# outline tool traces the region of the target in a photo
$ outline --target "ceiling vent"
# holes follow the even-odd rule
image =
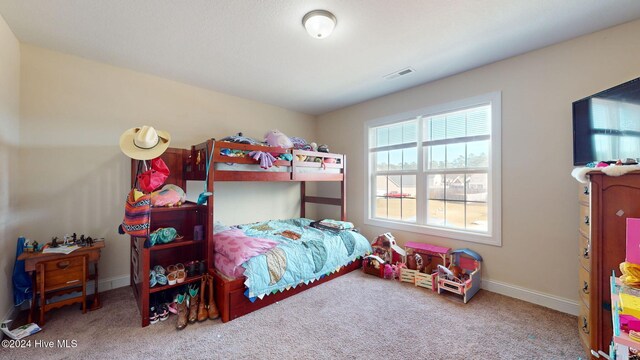
[[[392,73],[384,76],[384,79],[389,80],[391,80],[414,73],[415,71],[413,68],[409,67],[402,69]]]

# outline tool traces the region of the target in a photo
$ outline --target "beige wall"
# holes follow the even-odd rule
[[[14,263],[16,247],[16,240],[18,235],[15,222],[17,216],[16,212],[17,208],[17,156],[19,140],[19,106],[20,84],[20,47],[18,41],[2,17],[0,15],[0,255],[0,289],[2,289],[0,299],[0,316],[5,316],[10,310],[13,302],[12,291],[12,271]]]
[[[320,140],[330,142],[332,151],[345,152],[349,158],[348,215],[370,237],[387,230],[371,226],[364,226],[364,203],[366,176],[363,148],[363,123],[368,120],[406,111],[466,98],[494,91],[502,91],[502,207],[503,247],[497,247],[428,236],[409,232],[392,231],[401,242],[416,240],[457,248],[468,247],[477,251],[485,258],[483,278],[568,300],[577,302],[577,269],[578,227],[577,182],[569,175],[572,168],[572,122],[571,105],[573,101],[639,76],[640,42],[640,20],[482,67],[438,81],[339,110],[319,117],[318,128]]]
[[[129,160],[118,148],[119,135],[126,129],[146,124],[171,132],[172,146],[185,148],[211,137],[219,138],[241,131],[246,135],[261,138],[268,129],[279,128],[289,135],[312,139],[316,133],[314,117],[272,106],[190,86],[169,80],[22,44],[20,187],[19,197],[21,206],[20,227],[22,233],[35,239],[47,241],[52,237],[74,232],[107,238],[107,242],[100,265],[102,279],[129,276],[129,238],[117,234],[116,227],[122,221],[124,200],[129,188]],[[216,219],[231,224],[276,218],[299,216],[299,188],[296,184],[274,183],[237,183],[216,185]],[[194,191],[201,192],[199,185]]]

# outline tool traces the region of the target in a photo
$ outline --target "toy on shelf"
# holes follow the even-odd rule
[[[438,293],[440,294],[444,291],[448,291],[463,296],[464,303],[468,302],[480,288],[481,282],[481,267],[482,257],[477,253],[467,248],[464,248],[451,251],[451,266],[448,268],[438,264]]]
[[[407,242],[405,246],[410,253],[407,257],[407,268],[402,269],[400,273],[400,281],[412,283],[416,286],[427,288],[433,291],[437,291],[437,272],[434,265],[441,264],[448,267],[450,263],[449,251],[452,249],[429,244],[413,242]]]

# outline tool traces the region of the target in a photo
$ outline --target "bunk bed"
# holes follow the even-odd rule
[[[208,190],[215,194],[215,183],[221,181],[240,181],[299,182],[301,200],[300,217],[305,218],[306,204],[310,203],[340,206],[340,220],[346,221],[346,160],[345,155],[292,149],[286,149],[257,145],[210,140],[191,147],[190,154],[185,162],[184,172],[187,180],[206,180]],[[215,280],[215,297],[223,322],[227,322],[345,274],[361,267],[361,259],[354,259],[337,270],[314,281],[299,284],[286,290],[275,292],[260,298],[248,298],[245,284],[246,278],[242,276],[231,278],[224,275],[214,267],[215,249],[213,230],[215,217],[214,210],[215,196],[210,196],[207,202],[207,230],[207,257],[208,270]],[[306,190],[306,181],[338,182],[340,186],[340,198],[308,196]],[[231,152],[243,154],[254,151],[268,152],[278,159],[273,162],[273,168],[262,169],[253,158],[246,156],[229,156],[222,154]],[[209,167],[206,159],[211,154]],[[305,161],[305,159],[312,158],[316,161]],[[278,156],[285,153],[288,156]]]

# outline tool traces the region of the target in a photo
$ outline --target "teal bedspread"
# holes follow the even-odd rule
[[[288,289],[303,283],[308,284],[336,271],[354,260],[371,252],[371,246],[365,237],[353,231],[344,230],[339,232],[335,231],[320,230],[310,226],[311,220],[303,218],[286,220],[274,220],[238,226],[248,236],[272,239],[277,241],[278,245],[267,253],[252,258],[242,264],[246,278],[245,284],[248,289],[246,295],[250,298],[261,298],[269,294]]]

